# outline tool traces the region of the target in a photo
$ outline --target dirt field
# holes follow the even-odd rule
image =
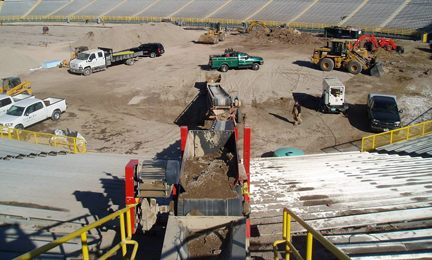
[[[281,147],[294,147],[302,150],[307,154],[320,153],[322,148],[355,140],[370,134],[368,129],[365,102],[368,93],[397,94],[400,108],[404,110],[401,121],[405,125],[432,106],[431,96],[432,92],[431,79],[432,65],[431,54],[426,43],[397,40],[395,44],[405,46],[405,54],[383,53],[380,59],[384,63],[386,74],[379,78],[364,74],[355,76],[343,71],[324,72],[309,62],[314,48],[323,44],[324,40],[308,36],[295,41],[292,36],[279,33],[271,39],[240,35],[228,34],[226,41],[215,45],[205,45],[193,43],[203,31],[184,30],[172,24],[116,25],[108,24],[104,26],[77,24],[48,24],[50,30],[48,35],[42,35],[42,24],[0,25],[0,58],[0,77],[18,76],[31,82],[35,96],[42,99],[48,96],[66,98],[68,110],[57,123],[49,120],[28,129],[51,133],[56,129],[79,131],[86,139],[88,149],[106,153],[123,153],[161,157],[175,157],[179,156],[180,132],[178,122],[187,122],[191,128],[197,128],[196,120],[185,118],[178,120],[183,111],[200,91],[208,71],[208,55],[222,53],[228,47],[264,58],[265,63],[258,71],[246,70],[231,70],[221,76],[223,87],[232,95],[239,97],[243,104],[242,111],[247,117],[244,125],[252,127],[252,157],[262,157]],[[121,65],[110,67],[105,71],[94,73],[87,77],[70,74],[66,68],[39,69],[33,70],[46,61],[68,59],[70,55],[69,46],[109,47],[118,50],[133,47],[145,42],[162,42],[167,53],[154,59],[142,58],[132,66]],[[346,98],[352,107],[347,116],[316,113],[317,97],[321,96],[323,76],[340,78],[347,85]],[[293,126],[291,111],[294,96],[302,105],[303,122],[301,126]]]

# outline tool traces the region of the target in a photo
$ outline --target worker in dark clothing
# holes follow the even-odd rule
[[[294,119],[294,126],[299,125],[302,123],[301,114],[301,106],[298,101],[295,101],[295,103],[293,107],[292,112]]]

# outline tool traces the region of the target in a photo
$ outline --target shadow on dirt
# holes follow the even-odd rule
[[[348,114],[347,112],[348,119],[351,125],[359,130],[366,132],[370,132],[370,128],[368,124],[367,106],[364,104],[351,104],[349,105]]]
[[[266,152],[261,155],[261,158],[269,157],[273,157],[274,152],[272,151],[268,152]]]
[[[157,159],[172,159],[177,160],[181,158],[181,142],[182,141],[178,140],[176,141],[165,148],[161,151],[156,153],[156,154],[154,158]],[[179,139],[180,137],[180,127],[178,133],[179,135]]]
[[[203,65],[198,65],[200,68],[202,70],[214,72],[217,72],[217,70],[213,69],[207,64]]]
[[[306,61],[298,60],[292,63],[301,67],[305,67],[321,71],[321,70],[318,65],[314,64],[309,61]]]
[[[298,101],[302,107],[312,110],[317,111],[319,110],[320,98],[313,96],[309,94],[304,93],[300,93],[295,92],[293,95],[294,100]]]
[[[206,82],[196,82],[194,87],[198,90],[197,94],[194,98],[186,107],[182,112],[176,119],[174,123],[179,126],[187,126],[190,130],[194,130],[201,129],[200,126],[202,126],[206,114],[208,109],[206,96],[207,94],[206,86]]]
[[[269,114],[281,120],[289,123],[294,124],[294,122],[289,120],[286,118],[276,114],[270,113]]]

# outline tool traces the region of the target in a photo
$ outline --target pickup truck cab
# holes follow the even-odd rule
[[[65,99],[55,98],[50,97],[42,100],[34,98],[30,98],[17,102],[9,108],[5,115],[0,116],[0,126],[19,129],[23,129],[40,122],[48,118],[50,118],[55,121],[59,120],[61,116],[61,113],[65,112],[66,108],[66,103]],[[3,129],[3,132],[7,132],[7,129]]]
[[[0,94],[0,116],[6,114],[7,110],[13,105],[17,102],[28,98],[34,98],[34,96],[32,95],[25,94],[21,94],[13,96],[11,96]]]
[[[400,113],[403,113],[403,110],[399,110],[397,104],[396,100],[396,96],[392,95],[374,94],[369,94],[368,97],[367,104],[368,116],[370,121],[370,125],[372,130],[378,132],[383,132],[396,129],[401,127],[401,122]]]
[[[251,68],[254,70],[259,70],[260,65],[264,65],[264,60],[260,57],[250,56],[246,53],[240,52],[235,51],[231,49],[227,49],[224,54],[220,55],[211,55],[209,58],[209,62],[208,66],[212,69],[218,69],[222,72],[226,72],[231,68]]]

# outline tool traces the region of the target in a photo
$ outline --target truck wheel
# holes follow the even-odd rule
[[[397,46],[396,49],[397,52],[400,53],[404,53],[404,47],[402,46]]]
[[[324,58],[320,63],[320,66],[321,70],[326,71],[332,71],[334,68],[334,61],[332,59],[328,58]]]
[[[224,64],[220,67],[220,71],[223,72],[227,72],[229,69],[228,65]]]
[[[157,55],[153,52],[150,53],[150,58],[155,58],[156,56]]]
[[[24,129],[24,126],[21,124],[19,124],[15,126],[15,129],[22,130]]]
[[[361,66],[360,62],[359,62],[355,60],[348,62],[348,66],[347,68],[349,72],[355,75],[360,74],[362,70],[362,66]]]
[[[259,64],[258,63],[254,63],[252,66],[252,70],[259,70]]]
[[[135,62],[136,61],[132,58],[127,60],[126,61],[126,65],[132,66]]]
[[[83,72],[84,77],[85,76],[89,76],[92,72],[90,68],[85,68]]]
[[[53,121],[57,121],[59,120],[61,116],[61,112],[59,110],[55,110],[52,115],[51,118]]]

